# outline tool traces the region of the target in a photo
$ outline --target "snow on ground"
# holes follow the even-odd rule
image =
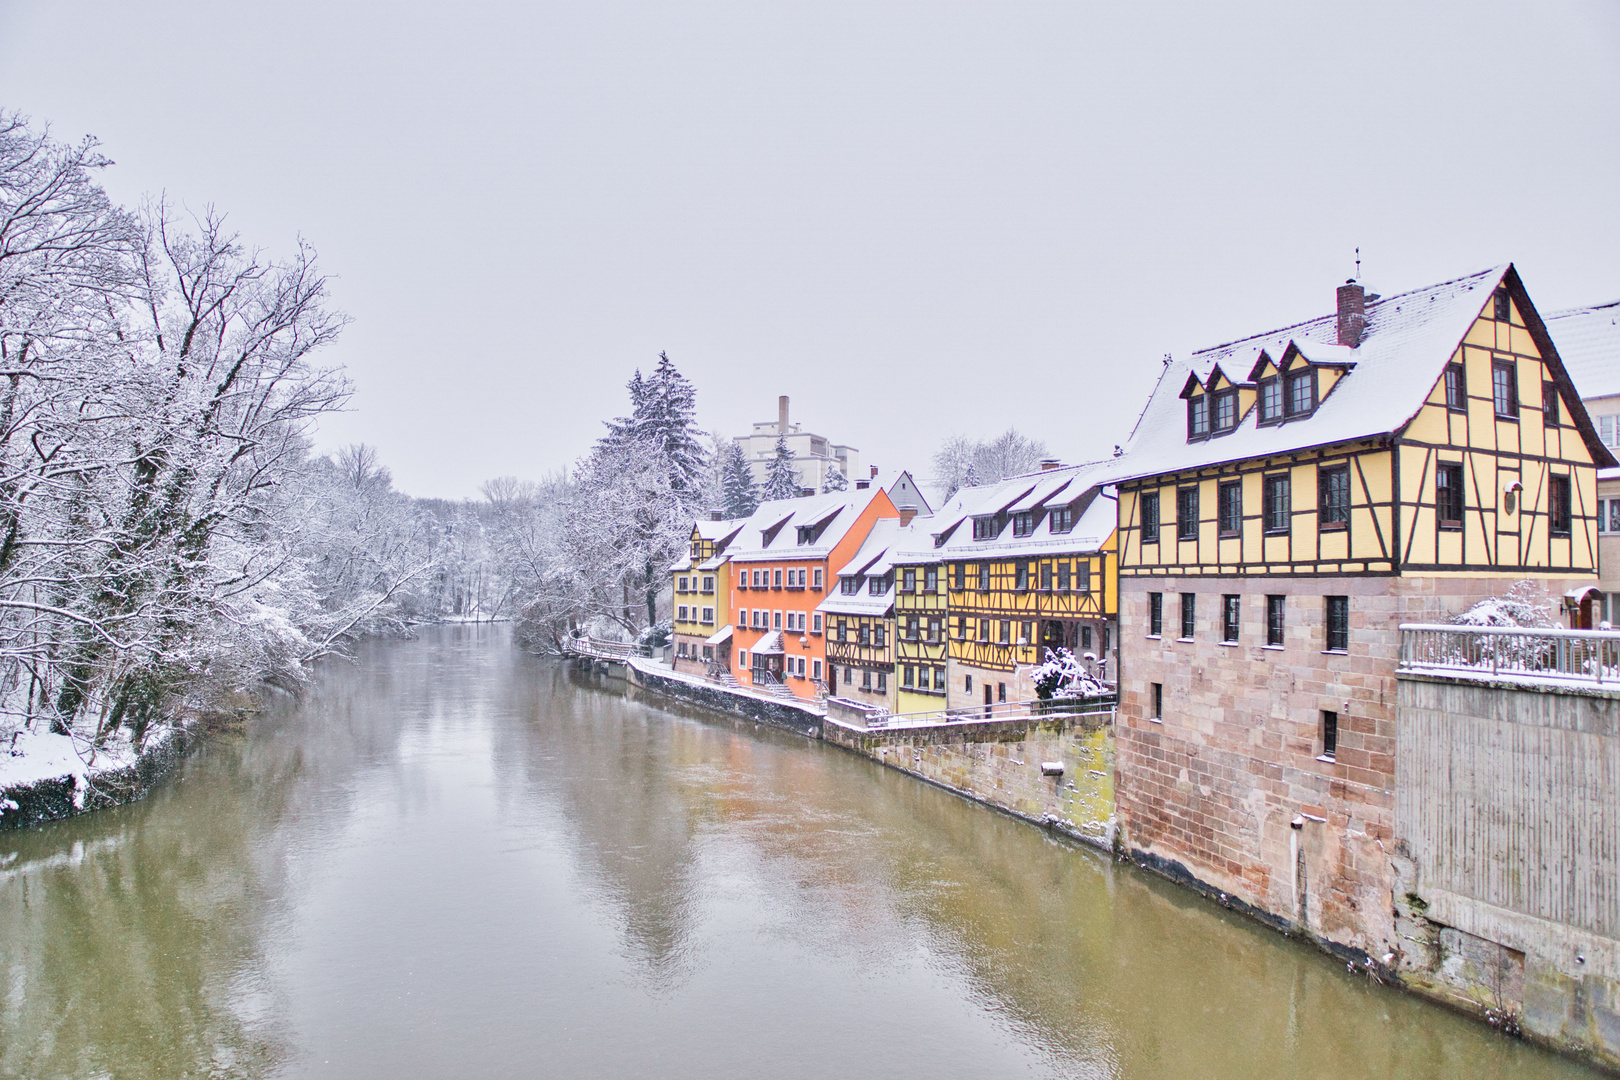
[[[19,731],[11,740],[9,747],[0,746],[0,790],[71,776],[82,793],[89,779],[97,773],[124,768],[136,764],[138,753],[122,734],[96,749],[84,738],[41,732]]]

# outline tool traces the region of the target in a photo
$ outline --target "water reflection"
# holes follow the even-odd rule
[[[214,744],[146,803],[0,839],[0,1073],[9,1076],[750,1076],[892,1075],[1526,1077],[1585,1075],[1575,1066],[1348,975],[1330,961],[1136,871],[819,743],[697,713],[514,651],[501,632],[469,627],[368,647],[354,665],[331,665],[305,703],[264,718],[247,737]]]

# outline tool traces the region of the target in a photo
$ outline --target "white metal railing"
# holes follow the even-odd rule
[[[1006,721],[1036,718],[1059,719],[1112,714],[1117,706],[1117,694],[1088,698],[1060,698],[1015,702],[998,702],[989,704],[929,711],[880,715],[868,718],[868,727],[875,728],[984,721]]]
[[[1402,624],[1399,670],[1420,673],[1436,673],[1477,678],[1509,676],[1587,685],[1620,685],[1620,631],[1571,630],[1556,628],[1532,628]]]
[[[651,656],[651,650],[632,643],[603,641],[585,636],[563,638],[563,651],[573,655],[605,660],[622,660],[647,657]]]

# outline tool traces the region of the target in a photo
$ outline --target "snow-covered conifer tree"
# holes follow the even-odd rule
[[[835,462],[829,465],[824,480],[822,489],[824,493],[845,491],[848,487],[848,481]]]
[[[794,498],[799,495],[800,484],[791,453],[787,447],[784,436],[779,435],[773,456],[769,464],[766,478],[761,495],[761,501],[767,501]]]
[[[743,518],[753,513],[760,501],[747,460],[741,448],[735,441],[728,440],[720,452],[720,487],[721,509],[727,518]]]

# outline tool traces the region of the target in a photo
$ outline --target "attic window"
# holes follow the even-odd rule
[[[852,595],[859,592],[862,579],[860,575],[847,575],[840,578],[840,590],[842,595]]]
[[[1543,386],[1543,422],[1548,426],[1558,426],[1560,422],[1560,398],[1558,389],[1555,383],[1545,382]]]
[[[812,525],[802,525],[797,527],[797,543],[801,546],[812,543],[817,539],[818,530],[816,526]]]
[[[1316,403],[1316,385],[1314,369],[1291,373],[1287,378],[1287,396],[1286,405],[1287,415],[1291,420],[1308,416],[1314,411]]]
[[[1280,377],[1274,376],[1260,380],[1258,396],[1259,409],[1258,424],[1279,423],[1283,418],[1283,389]]]
[[[1188,399],[1188,440],[1207,438],[1209,434],[1208,405],[1208,399],[1205,395]]]
[[[1049,516],[1049,531],[1055,534],[1069,533],[1074,525],[1074,510],[1071,505],[1052,509]]]
[[[1447,409],[1454,411],[1466,411],[1466,393],[1464,369],[1462,363],[1449,363],[1445,373],[1445,393]]]
[[[986,540],[995,538],[999,530],[995,529],[995,516],[974,517],[973,540]]]
[[[1497,289],[1494,295],[1494,318],[1498,321],[1508,322],[1511,318],[1511,304],[1508,291],[1505,286]]]
[[[1016,513],[1013,517],[1014,537],[1025,537],[1031,535],[1034,531],[1036,514],[1030,511]]]
[[[1228,389],[1213,395],[1213,428],[1216,434],[1232,430],[1237,424],[1237,394],[1235,389]]]

